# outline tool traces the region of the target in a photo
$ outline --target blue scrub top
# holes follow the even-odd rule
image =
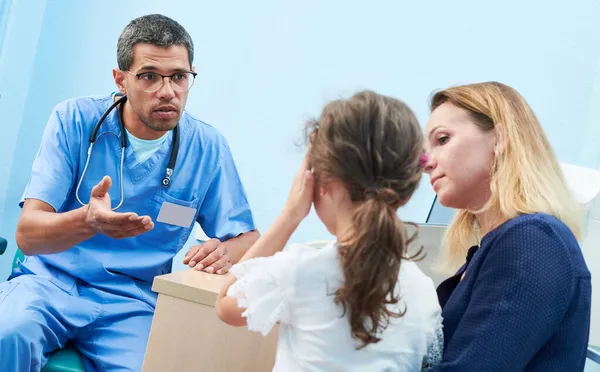
[[[184,245],[193,229],[193,222],[185,228],[155,221],[164,201],[196,209],[196,220],[207,235],[223,241],[255,229],[253,218],[247,198],[226,139],[214,128],[184,112],[179,122],[180,146],[171,185],[167,189],[161,184],[171,153],[173,132],[169,132],[167,141],[148,159],[139,164],[130,145],[126,148],[123,173],[124,201],[118,212],[135,212],[139,215],[149,215],[155,223],[154,229],[138,236],[125,239],[115,239],[99,234],[61,253],[27,257],[21,269],[46,277],[65,290],[70,291],[77,280],[110,292],[139,299],[154,307],[156,296],[151,290],[153,278],[171,271],[172,259]],[[64,101],[55,107],[45,129],[39,151],[33,164],[32,175],[23,195],[20,205],[28,198],[41,200],[49,204],[59,213],[81,208],[74,194],[85,165],[91,132],[101,116],[114,101],[112,95],[103,97],[84,97]],[[116,108],[102,124],[79,194],[83,203],[88,203],[91,190],[106,174],[114,181],[109,191],[113,207],[120,202],[120,131]]]

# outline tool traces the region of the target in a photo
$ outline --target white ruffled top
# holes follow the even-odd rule
[[[300,244],[293,245],[271,257],[259,257],[234,265],[230,272],[238,279],[228,290],[227,295],[236,298],[239,306],[245,308],[243,315],[247,320],[249,330],[267,334],[279,323],[278,347],[274,371],[388,371],[419,371],[438,362],[441,357],[443,342],[441,328],[441,312],[433,282],[412,261],[402,261],[400,270],[398,290],[401,298],[399,303],[389,307],[395,312],[406,310],[405,315],[400,318],[390,318],[390,325],[378,336],[383,339],[360,350],[355,349],[361,344],[351,337],[351,330],[347,316],[343,315],[342,306],[334,304],[335,292],[343,283],[343,276],[337,251],[337,244],[333,242],[321,247]]]

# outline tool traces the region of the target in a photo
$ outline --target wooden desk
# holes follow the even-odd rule
[[[143,367],[143,372],[188,371],[219,372],[236,371],[254,372],[271,371],[275,360],[278,326],[265,337],[256,332],[250,332],[244,327],[232,327],[222,322],[216,315],[214,306],[218,292],[228,277],[208,274],[192,269],[156,277],[153,284],[153,290],[159,294],[146,351]]]

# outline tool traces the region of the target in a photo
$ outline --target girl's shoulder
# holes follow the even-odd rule
[[[288,252],[293,259],[296,267],[297,275],[304,280],[322,280],[319,278],[329,278],[333,276],[337,277],[341,274],[341,270],[336,241],[312,241],[310,242],[294,244],[287,247],[284,252]]]

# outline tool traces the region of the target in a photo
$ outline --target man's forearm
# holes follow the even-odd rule
[[[61,252],[69,249],[75,245],[94,236],[96,233],[86,222],[86,215],[85,206],[68,212],[60,213],[38,210],[30,210],[25,214],[23,214],[17,226],[16,239],[18,247],[27,255],[48,254]]]
[[[237,263],[253,244],[257,241],[260,236],[259,232],[257,230],[253,230],[245,233],[236,237],[228,240],[222,243],[222,244],[227,246],[227,250],[232,253],[231,254],[233,261],[232,263]]]

